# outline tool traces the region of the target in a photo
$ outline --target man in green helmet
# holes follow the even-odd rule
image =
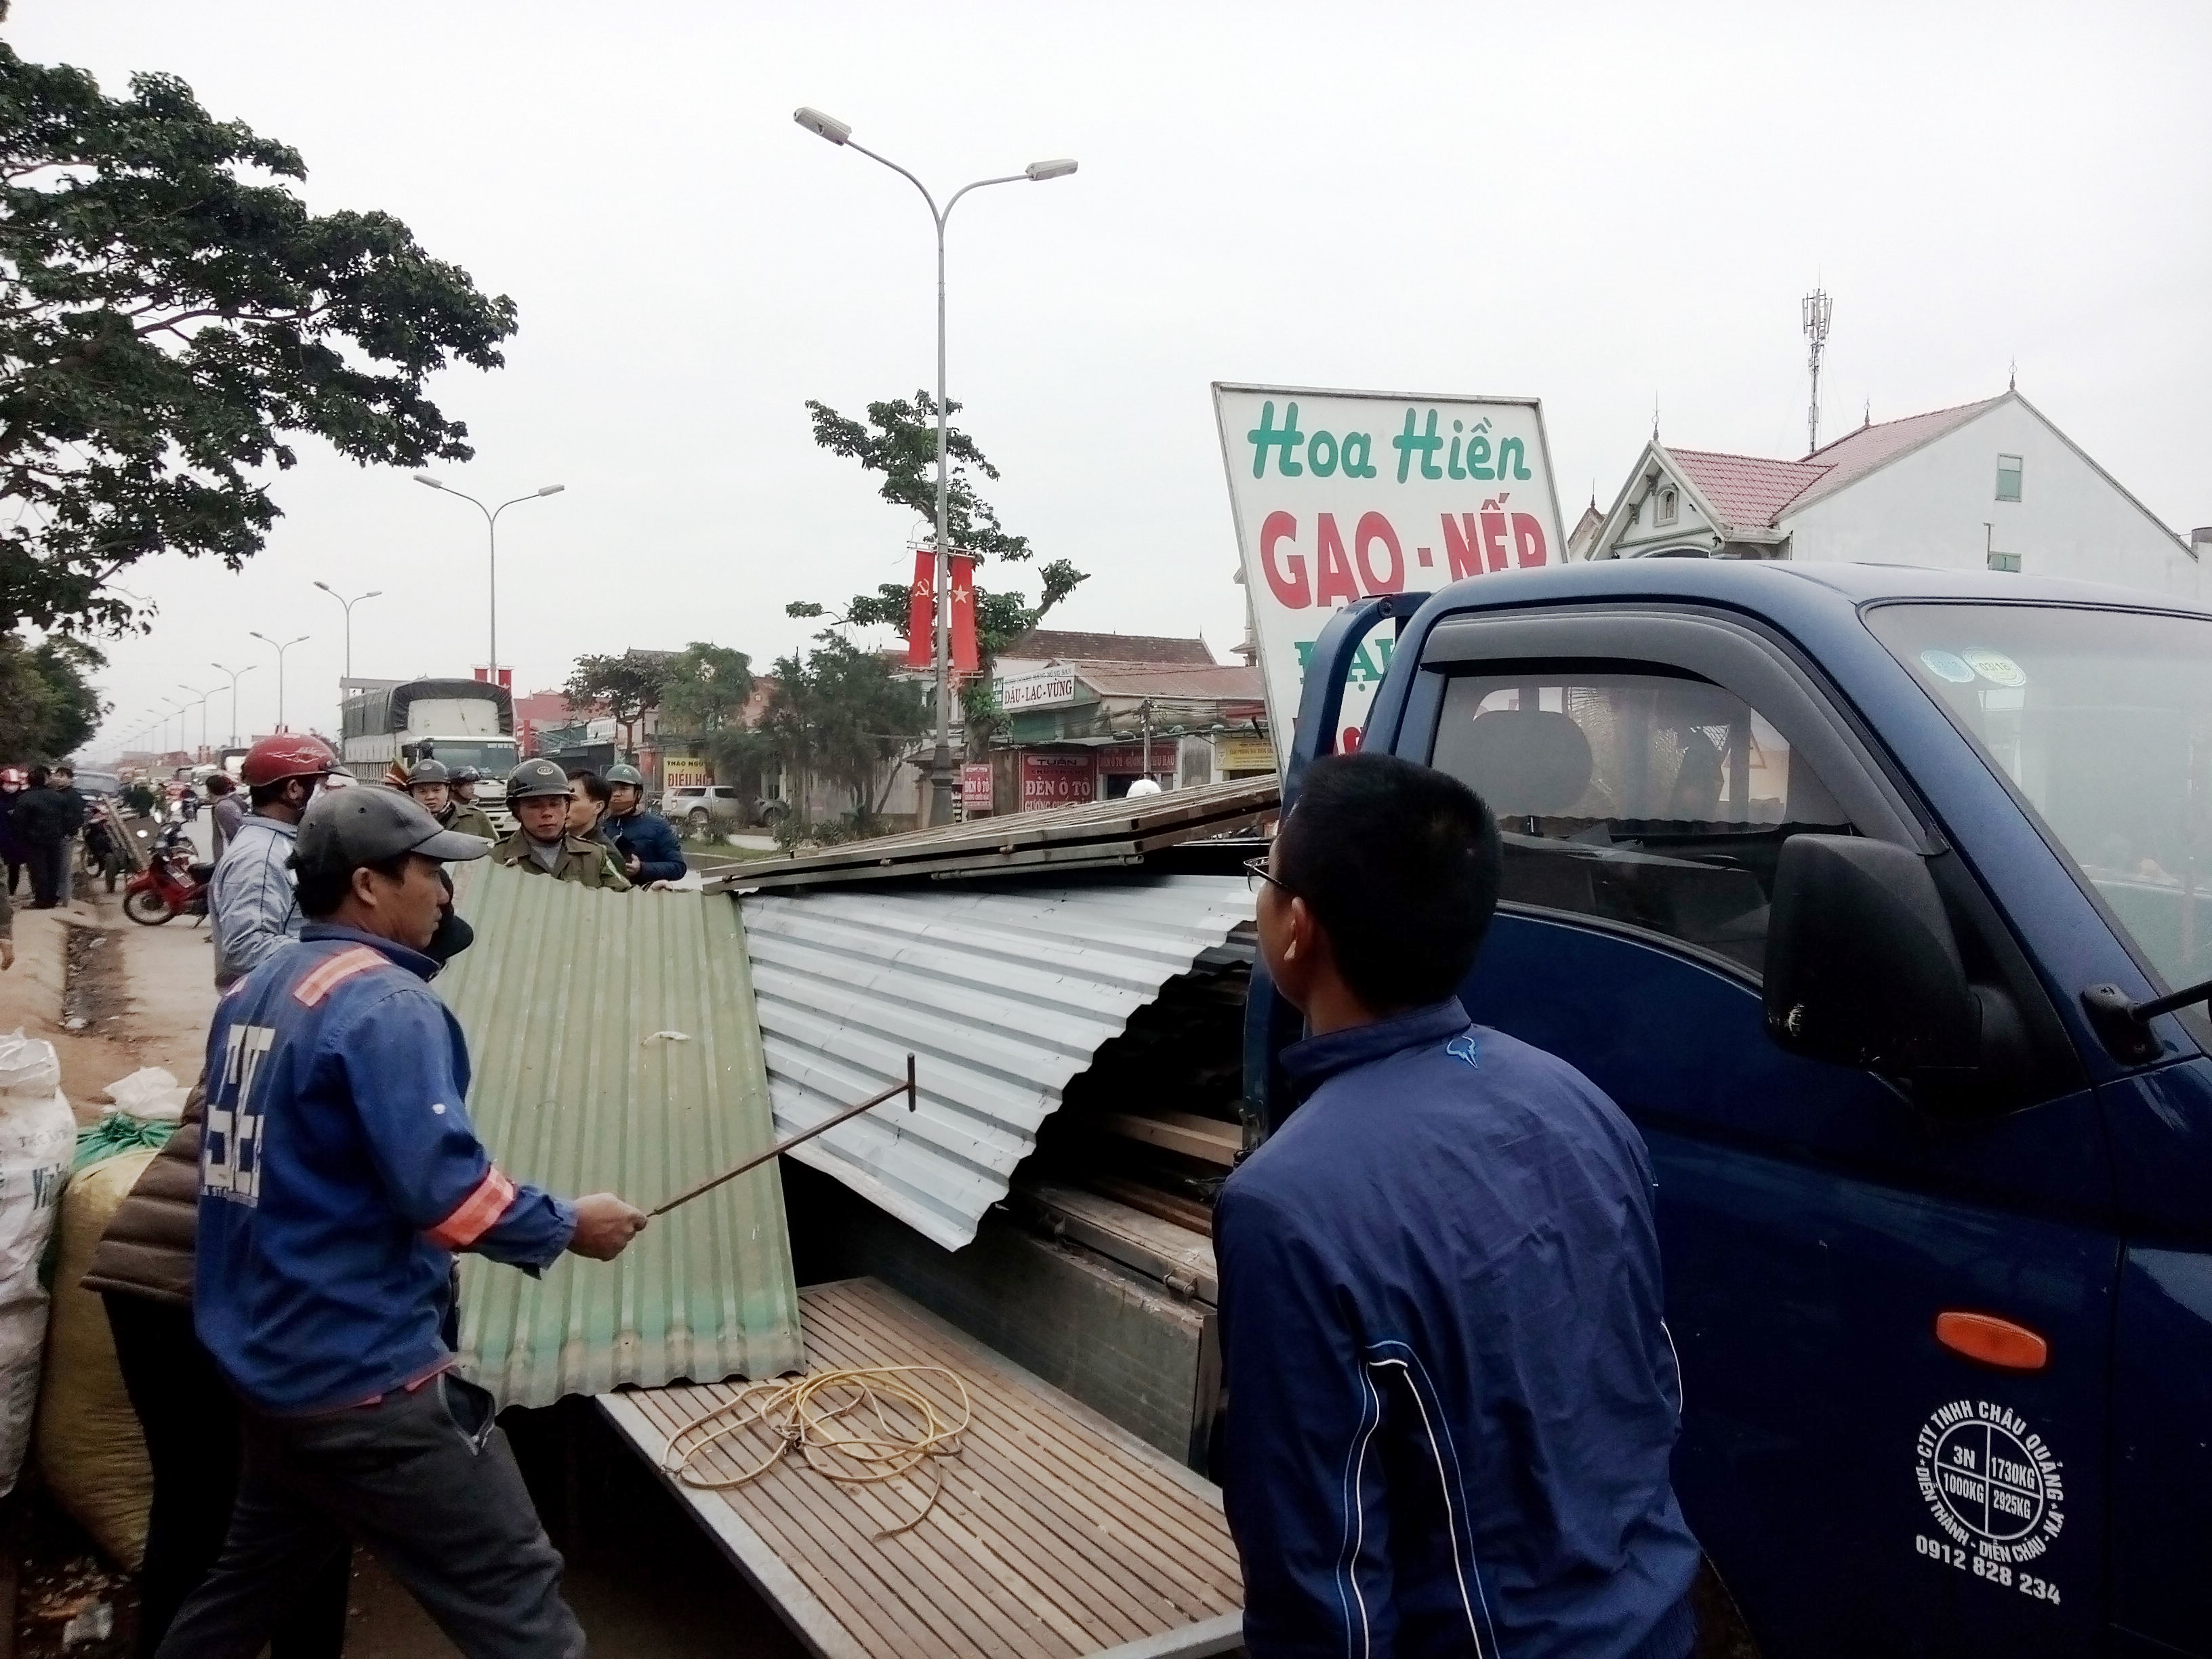
[[[500,839],[499,831],[479,807],[460,805],[453,795],[449,769],[435,758],[426,758],[415,763],[410,771],[407,793],[446,830],[479,836],[495,843]]]
[[[605,845],[568,833],[567,820],[571,801],[571,784],[562,768],[551,760],[538,758],[523,762],[507,779],[507,799],[519,823],[516,832],[495,843],[490,856],[495,864],[595,888],[627,892],[632,884],[617,871]]]

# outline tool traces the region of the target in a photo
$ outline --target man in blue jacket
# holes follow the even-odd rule
[[[632,766],[618,763],[610,768],[605,775],[611,793],[603,831],[623,859],[624,870],[634,887],[641,889],[655,881],[679,881],[688,872],[674,829],[665,817],[642,811],[644,777]]]
[[[546,1538],[485,1393],[451,1372],[453,1252],[471,1249],[535,1273],[567,1250],[602,1261],[618,1255],[647,1218],[611,1194],[567,1201],[503,1175],[475,1135],[464,1107],[471,1066],[459,1024],[427,985],[446,898],[441,861],[483,856],[482,839],[447,831],[404,794],[360,787],[318,796],[300,823],[293,860],[305,927],[222,997],[209,1040],[195,1278],[196,1330],[240,1401],[244,1468],[222,1559],[173,1623],[159,1652],[168,1659],[252,1658],[291,1600],[349,1535],[369,1547],[465,1655],[519,1659],[574,1659],[584,1637],[559,1590],[561,1561]]]
[[[1352,755],[1315,763],[1264,866],[1255,860],[1261,948],[1277,990],[1304,1012],[1309,1035],[1281,1056],[1297,1109],[1225,1182],[1215,1215],[1227,1401],[1220,1477],[1246,1579],[1245,1643],[1254,1657],[1445,1655],[1683,1659],[1695,1637],[1687,1597],[1700,1558],[1669,1486],[1680,1386],[1662,1306],[1648,1155],[1637,1133],[1608,1097],[1564,1061],[1469,1021],[1455,996],[1491,920],[1499,883],[1499,836],[1482,802],[1446,775],[1388,756]]]

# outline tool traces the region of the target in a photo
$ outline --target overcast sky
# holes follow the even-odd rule
[[[137,70],[180,75],[209,109],[299,148],[313,207],[384,209],[520,311],[505,370],[441,376],[434,396],[471,428],[478,459],[442,476],[491,501],[562,483],[501,520],[500,646],[520,690],[558,685],[576,653],[714,640],[767,661],[806,637],[782,607],[902,579],[911,520],[810,440],[805,398],[849,410],[933,381],[933,240],[922,203],[905,180],[793,125],[795,105],[818,105],[935,187],[1073,155],[1077,176],[969,196],[951,228],[951,392],[1005,479],[994,497],[1008,526],[1092,574],[1056,624],[1204,636],[1221,655],[1243,635],[1232,530],[1207,387],[1211,380],[1540,396],[1570,524],[1593,487],[1609,501],[1654,422],[1675,443],[1786,456],[1802,452],[1807,390],[1798,299],[1818,281],[1835,297],[1824,393],[1828,431],[1995,394],[2016,358],[2021,390],[2174,528],[2212,521],[2212,6],[2154,6],[1150,5],[337,4],[16,0],[4,33],[26,58],[83,65],[118,94]],[[485,659],[485,537],[472,508],[310,447],[274,490],[285,517],[243,575],[164,557],[124,578],[160,605],[155,633],[112,647],[116,724],[245,661],[240,724],[265,732],[276,714],[273,654],[246,632],[313,636],[289,653],[289,722],[331,729],[342,653],[339,606],[309,583],[384,592],[354,611],[356,673],[459,673]]]

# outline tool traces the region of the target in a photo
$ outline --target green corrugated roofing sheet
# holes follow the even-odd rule
[[[769,1146],[774,1131],[739,907],[728,897],[690,892],[607,893],[481,863],[457,867],[460,912],[476,929],[475,942],[434,981],[466,1031],[474,1070],[468,1104],[475,1124],[503,1170],[566,1195],[609,1189],[646,1208]],[[507,1405],[544,1406],[566,1394],[784,1373],[802,1361],[798,1305],[779,1178],[773,1162],[658,1219],[611,1265],[565,1256],[539,1279],[473,1255],[463,1257],[461,1352],[465,1371]]]

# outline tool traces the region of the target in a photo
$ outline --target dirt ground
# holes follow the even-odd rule
[[[784,1659],[804,1651],[589,1402],[573,1399],[544,1412],[509,1412],[502,1419],[553,1539],[568,1558],[567,1591],[598,1653],[653,1659]],[[215,997],[206,927],[183,917],[152,929],[127,921],[113,896],[83,893],[67,911],[15,912],[16,965],[0,975],[0,1032],[19,1029],[55,1044],[65,1091],[82,1123],[98,1120],[105,1087],[144,1066],[162,1066],[187,1085],[196,1077]],[[26,1658],[116,1659],[132,1651],[137,1608],[132,1587],[40,1488],[27,1465],[19,1490],[0,1504],[0,1659],[12,1652]],[[457,1652],[390,1576],[364,1554],[356,1557],[348,1653],[354,1659],[451,1659]]]

